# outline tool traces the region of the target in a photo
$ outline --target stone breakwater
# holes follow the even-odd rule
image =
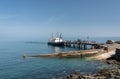
[[[105,52],[103,50],[99,49],[93,49],[89,50],[84,50],[74,51],[64,52],[58,53],[46,54],[32,55],[29,57],[48,57],[52,58],[57,57],[86,57],[93,56],[99,53],[100,52]]]

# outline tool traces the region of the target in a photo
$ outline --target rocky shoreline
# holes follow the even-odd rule
[[[94,74],[84,74],[86,75],[79,74],[75,72],[72,74],[66,77],[66,79],[120,79],[120,69],[112,69],[110,70],[100,70],[98,73]]]
[[[115,52],[115,55],[112,56],[106,60],[105,60],[107,64],[110,64],[111,66],[111,64],[115,66],[116,66],[116,68],[110,69],[103,69],[98,72],[99,73],[93,74],[79,74],[76,72],[72,73],[72,74],[67,76],[66,79],[120,79],[120,50],[118,47]]]

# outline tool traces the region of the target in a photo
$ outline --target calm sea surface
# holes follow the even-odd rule
[[[78,49],[62,47],[56,47],[48,46],[46,42],[34,41],[30,41],[20,42],[22,41],[13,42],[3,41],[5,42],[0,42],[0,79],[56,79],[60,77],[64,77],[64,78],[71,73],[75,71],[77,71],[83,73],[94,73],[101,69],[102,68],[108,68],[108,65],[101,61],[90,60],[86,59],[76,58],[68,58],[70,59],[64,58],[34,58],[28,57],[25,59],[22,58],[22,55],[25,54],[27,55],[40,54],[52,53],[66,51],[78,50]],[[112,39],[110,38],[93,38],[99,42],[105,42],[106,39]],[[119,38],[111,38],[114,40],[119,40]]]

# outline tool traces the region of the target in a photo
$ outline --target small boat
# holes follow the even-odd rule
[[[52,39],[51,37],[48,41],[48,45],[59,46],[64,46],[64,43],[62,37],[62,32],[61,34],[57,33],[57,37],[54,38],[53,36],[53,32],[52,34]]]

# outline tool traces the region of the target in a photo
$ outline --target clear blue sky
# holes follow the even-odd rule
[[[23,39],[39,39],[43,37],[49,37],[52,32],[57,33],[55,32],[59,32],[63,33],[64,37],[81,37],[85,36],[96,37],[115,36],[120,36],[120,0],[0,0],[0,39]]]

